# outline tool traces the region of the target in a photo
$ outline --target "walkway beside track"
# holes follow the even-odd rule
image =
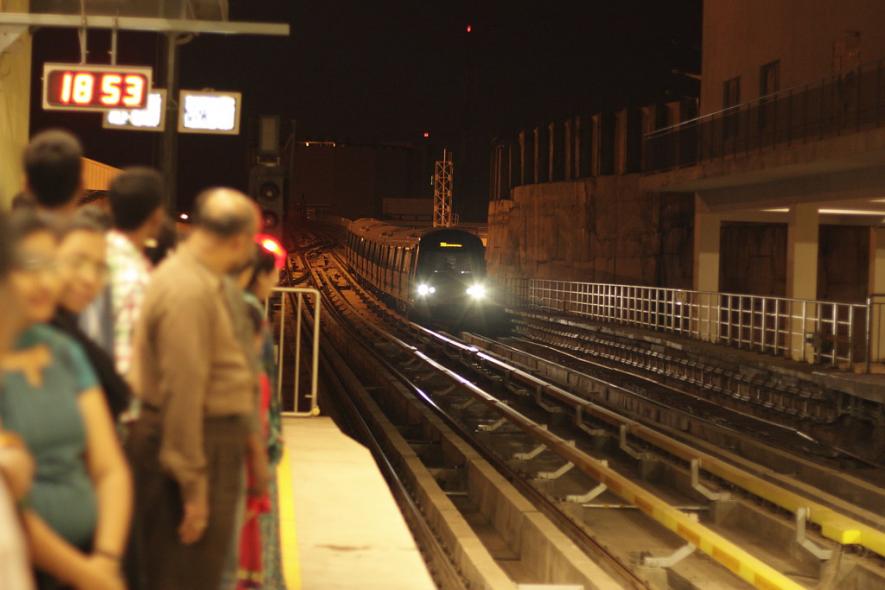
[[[388,589],[420,590],[436,588],[395,501],[370,452],[340,431],[330,417],[288,418],[284,420],[285,455],[279,469],[281,526],[284,566],[289,590]]]

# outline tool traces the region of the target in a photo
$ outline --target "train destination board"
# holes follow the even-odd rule
[[[106,111],[103,117],[103,129],[111,129],[162,132],[165,128],[166,100],[166,90],[155,88],[149,94],[147,106],[143,109],[117,109]]]
[[[105,111],[113,109],[142,109],[146,107],[152,82],[152,68],[143,66],[125,66],[48,63],[43,68],[43,108],[47,110],[92,111]]]
[[[181,90],[179,100],[179,108],[178,129],[179,133],[196,133],[234,135],[239,134],[241,104],[242,98],[241,93],[235,92]]]

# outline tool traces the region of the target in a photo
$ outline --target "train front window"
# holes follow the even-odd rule
[[[470,274],[477,273],[478,269],[473,256],[467,253],[460,252],[432,251],[428,253],[428,259],[427,268],[434,273],[465,274]]]

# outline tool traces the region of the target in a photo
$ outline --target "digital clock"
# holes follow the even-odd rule
[[[113,109],[141,109],[147,106],[148,98],[152,82],[152,68],[141,66],[116,66],[46,63],[43,69],[43,109],[50,110],[90,111],[105,111]]]

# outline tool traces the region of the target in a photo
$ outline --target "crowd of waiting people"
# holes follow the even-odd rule
[[[23,153],[26,190],[13,201],[13,211],[0,213],[0,549],[0,589],[176,590],[283,589],[274,467],[282,455],[280,415],[274,380],[274,347],[263,315],[266,303],[286,256],[258,235],[260,217],[252,201],[235,189],[209,189],[197,197],[188,236],[151,261],[146,252],[168,229],[160,173],[148,168],[127,168],[112,180],[104,207],[83,203],[82,149],[76,137],[59,129],[36,134]]]

